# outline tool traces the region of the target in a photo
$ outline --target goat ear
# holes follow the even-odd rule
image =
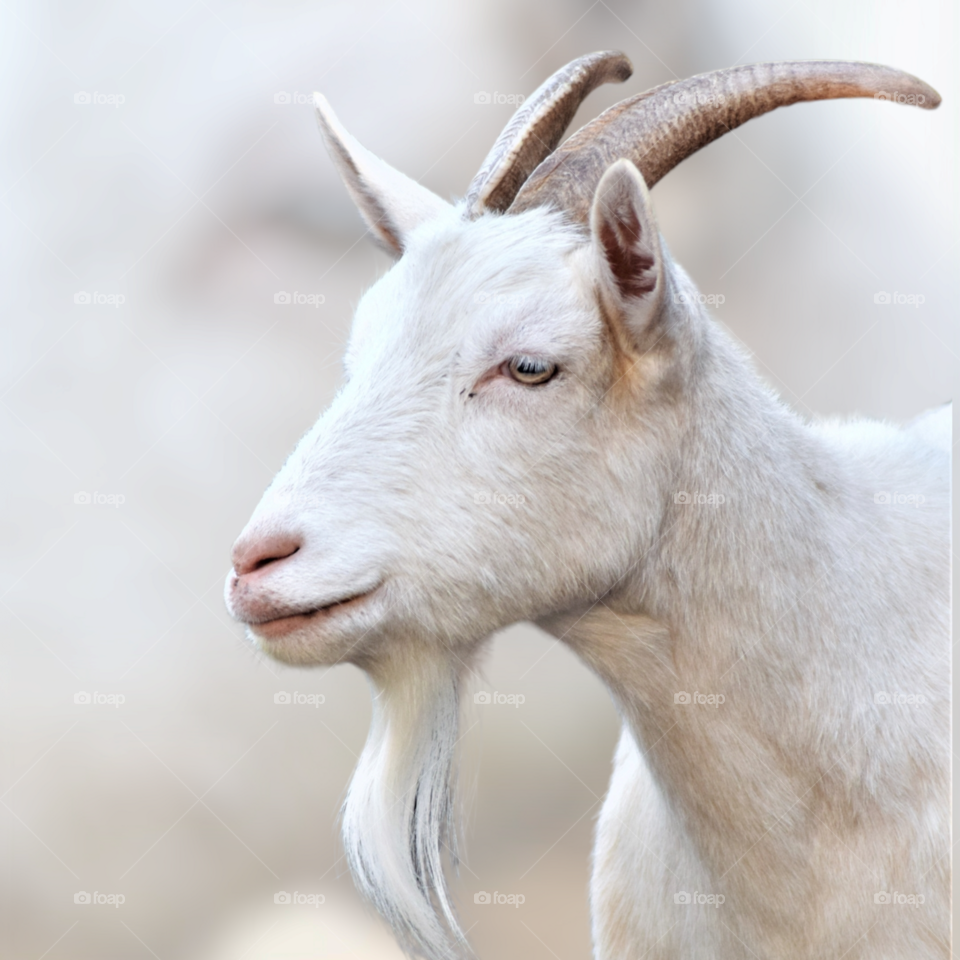
[[[408,234],[417,226],[452,209],[451,205],[426,188],[393,168],[360,145],[342,126],[322,94],[314,93],[314,99],[319,127],[326,146],[347,188],[379,246],[396,258],[402,255]]]
[[[645,326],[659,302],[663,287],[662,272],[662,255],[658,231],[646,185],[641,174],[631,161],[621,158],[604,173],[595,191],[591,213],[591,233],[601,281],[602,295],[625,326],[634,346],[638,346]]]

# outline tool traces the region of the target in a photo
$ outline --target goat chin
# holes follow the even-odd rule
[[[402,946],[410,953],[435,960],[469,953],[451,902],[443,871],[444,850],[453,865],[457,864],[457,826],[454,814],[454,766],[459,724],[459,690],[463,667],[446,653],[437,652],[368,670],[374,691],[372,720],[368,738],[347,794],[342,815],[342,835],[347,858],[356,885],[391,925]]]

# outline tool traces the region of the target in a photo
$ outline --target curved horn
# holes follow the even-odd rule
[[[940,95],[917,77],[892,68],[874,64],[843,61],[794,61],[737,66],[662,85],[616,104],[579,130],[537,167],[521,188],[508,212],[515,213],[546,204],[558,206],[579,222],[587,224],[594,191],[608,165],[623,157],[633,160],[650,188],[690,154],[749,120],[779,107],[802,101],[855,97],[890,99],[932,109],[940,104]]]
[[[569,63],[551,76],[519,107],[498,138],[469,187],[466,196],[465,216],[472,220],[488,210],[501,212],[507,209],[528,176],[557,146],[582,101],[599,85],[612,81],[623,82],[632,75],[632,64],[623,53],[606,51],[586,55]]]

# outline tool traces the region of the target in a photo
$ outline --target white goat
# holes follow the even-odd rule
[[[450,773],[458,726],[458,693],[486,637],[515,621],[531,620],[568,644],[607,684],[625,721],[612,782],[599,822],[592,885],[594,939],[598,958],[763,958],[871,960],[949,955],[948,408],[903,428],[867,421],[806,424],[769,392],[743,354],[699,307],[695,288],[660,241],[647,189],[688,154],[755,115],[802,100],[882,94],[934,108],[940,97],[917,78],[876,65],[811,61],[739,67],[663,86],[619,103],[556,148],[579,103],[598,83],[630,76],[627,58],[607,52],[577,59],[545,83],[510,121],[461,204],[450,205],[370,154],[345,132],[319,94],[316,101],[323,137],[375,238],[399,258],[357,307],[342,389],[273,481],[236,545],[227,606],[269,655],[293,664],[356,663],[370,675],[376,694],[371,732],[345,802],[343,837],[355,879],[411,953],[439,959],[468,952],[446,889],[442,850],[453,843]]]

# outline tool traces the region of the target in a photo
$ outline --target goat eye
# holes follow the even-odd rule
[[[527,356],[518,356],[510,360],[506,365],[506,371],[515,381],[529,385],[537,385],[545,383],[555,375],[558,369],[556,364],[540,359]]]

